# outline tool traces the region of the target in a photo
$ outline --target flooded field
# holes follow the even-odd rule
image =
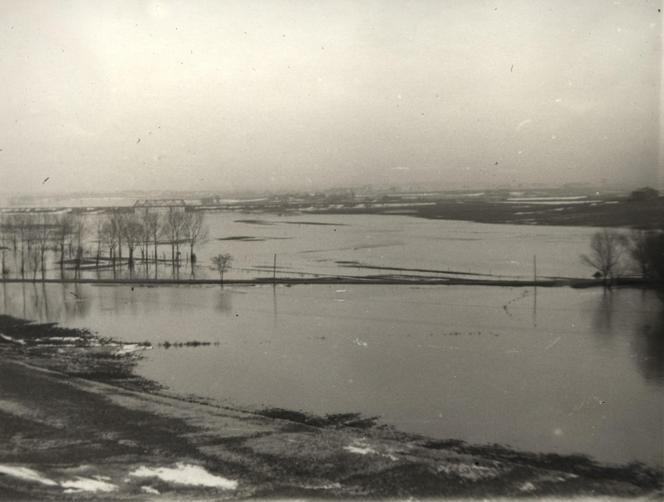
[[[154,348],[145,352],[137,372],[182,393],[190,393],[249,408],[277,407],[318,413],[359,412],[402,430],[439,438],[455,438],[477,443],[499,443],[534,452],[582,453],[607,462],[641,461],[653,465],[662,465],[664,370],[662,339],[664,319],[661,302],[650,292],[624,289],[605,294],[600,290],[542,289],[479,287],[346,286],[244,287],[147,287],[40,284],[1,284],[0,307],[4,313],[35,320],[59,322],[72,327],[87,327],[105,336],[133,342],[150,341]],[[188,341],[211,342],[206,347],[174,347]]]
[[[589,239],[596,229],[589,227],[570,227],[484,224],[461,221],[433,220],[406,216],[362,215],[320,215],[206,212],[204,223],[209,230],[208,240],[196,244],[195,251],[198,258],[195,267],[189,262],[189,244],[182,242],[180,266],[175,268],[170,264],[171,248],[163,235],[157,248],[158,263],[155,267],[153,244],[148,245],[149,261],[143,261],[140,242],[135,251],[136,265],[130,273],[126,263],[128,252],[125,245],[122,266],[119,259],[115,271],[108,260],[109,252],[104,245],[99,247],[101,261],[94,263],[98,248],[96,230],[109,215],[100,214],[83,216],[83,265],[79,275],[84,278],[212,278],[219,277],[212,268],[211,257],[228,252],[234,261],[224,277],[231,279],[269,278],[273,276],[276,254],[276,273],[278,277],[308,277],[386,275],[424,275],[438,277],[474,277],[533,278],[536,256],[538,277],[590,277],[593,270],[580,262],[580,254],[588,252]],[[45,264],[45,278],[73,277],[75,273],[70,262],[62,272],[59,266],[60,252],[47,250]],[[10,242],[5,254],[9,277],[20,277],[21,250],[12,250]],[[26,277],[33,277],[32,266],[39,268],[38,260],[31,264],[26,250]],[[33,275],[41,278],[41,269]]]

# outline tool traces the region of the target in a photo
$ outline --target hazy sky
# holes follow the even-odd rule
[[[0,1],[0,191],[183,189],[313,188],[371,183],[467,183],[475,186],[541,182],[624,182],[633,185],[654,184],[658,169],[661,62],[662,1],[561,0],[303,1],[14,1]]]

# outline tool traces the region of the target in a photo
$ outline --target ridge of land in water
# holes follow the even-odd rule
[[[0,283],[63,283],[96,284],[153,285],[262,285],[270,284],[289,285],[342,284],[383,285],[468,285],[514,287],[569,287],[578,288],[603,287],[606,283],[601,279],[569,278],[561,277],[530,279],[487,279],[429,276],[385,275],[373,275],[369,276],[334,276],[305,278],[295,277],[262,278],[246,279],[232,279],[221,281],[217,279],[190,279],[162,278],[158,279],[140,278],[131,279],[127,278],[109,279],[93,278],[1,278]],[[613,280],[612,286],[625,286],[649,288],[658,288],[662,286],[658,283],[637,277],[621,277]]]

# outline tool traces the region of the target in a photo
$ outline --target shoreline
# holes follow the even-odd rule
[[[92,492],[96,498],[141,500],[157,493],[173,497],[222,498],[268,498],[281,497],[334,498],[437,497],[645,496],[662,493],[662,469],[641,464],[615,465],[600,464],[585,456],[522,452],[500,445],[472,445],[454,439],[438,440],[400,432],[376,423],[374,419],[351,414],[320,417],[296,411],[277,409],[248,411],[189,396],[178,396],[152,382],[137,379],[131,370],[141,351],[129,351],[121,341],[103,340],[88,331],[0,316],[0,396],[0,417],[4,426],[0,432],[0,493],[13,499],[88,498]],[[178,475],[184,472],[198,472],[201,483],[187,486]]]

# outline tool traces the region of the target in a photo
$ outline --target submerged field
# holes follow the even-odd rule
[[[655,490],[662,467],[664,372],[664,309],[654,291],[624,288],[614,290],[522,287],[375,285],[184,286],[57,283],[0,283],[0,313],[19,319],[58,324],[64,329],[87,330],[94,354],[54,326],[8,325],[1,326],[4,382],[0,411],[10,446],[0,451],[0,486],[25,496],[16,474],[43,476],[48,497],[77,476],[116,485],[108,494],[140,496],[188,489],[155,474],[177,479],[179,470],[201,467],[214,485],[215,474],[240,488],[211,487],[207,495],[251,496],[298,495],[357,497],[404,495],[642,494]],[[175,270],[166,262],[133,271],[138,276],[215,278],[207,263],[214,254],[227,251],[235,257],[228,279],[270,278],[277,254],[276,277],[310,278],[363,277],[380,274],[412,278],[476,278],[528,280],[537,256],[537,277],[588,277],[592,271],[579,262],[594,228],[497,225],[380,215],[285,215],[210,213],[210,239],[198,248],[199,264]],[[91,410],[91,420],[58,408],[57,399],[43,406],[19,390],[34,385],[49,389],[72,409]],[[109,464],[100,461],[98,451],[119,437],[122,441]],[[82,270],[82,278],[112,278],[109,268]],[[135,472],[160,481],[144,485],[137,474],[128,485],[118,481]],[[32,420],[50,414],[61,428]],[[62,433],[66,428],[91,432],[90,444],[76,432]],[[33,365],[69,375],[34,373]],[[52,263],[46,277],[59,278],[62,272]],[[129,276],[127,268],[116,271],[118,279]],[[78,473],[79,462],[92,467]],[[72,460],[58,464],[61,454]],[[9,359],[30,365],[16,367]]]
[[[43,322],[56,321],[70,327],[91,329],[101,336],[135,343],[149,342],[153,348],[142,353],[134,372],[180,393],[193,394],[252,409],[277,407],[319,414],[355,412],[374,417],[403,431],[481,443],[498,443],[536,452],[583,453],[603,461],[661,463],[661,400],[664,387],[664,362],[661,349],[664,320],[660,302],[653,292],[624,289],[605,294],[599,289],[588,290],[525,288],[466,287],[360,286],[165,287],[5,284],[0,289],[0,303],[6,313]]]
[[[535,257],[538,278],[557,277],[590,278],[594,270],[580,262],[580,254],[588,252],[589,240],[596,228],[472,223],[465,221],[435,220],[406,216],[366,214],[336,215],[275,214],[228,212],[205,213],[205,223],[209,230],[208,240],[196,245],[197,263],[192,267],[187,258],[188,246],[182,245],[183,256],[179,267],[174,268],[170,262],[171,247],[163,242],[158,247],[158,262],[141,260],[139,248],[135,252],[138,261],[131,273],[126,264],[127,250],[114,271],[107,259],[108,251],[101,248],[103,258],[97,268],[95,261],[96,245],[94,229],[105,214],[86,215],[85,262],[80,273],[81,278],[99,279],[128,278],[191,279],[218,279],[210,258],[221,253],[228,253],[234,258],[224,278],[243,280],[281,278],[299,278],[362,277],[380,275],[440,278],[533,279]],[[71,278],[76,275],[70,264],[62,271],[58,265],[59,253],[48,251],[45,278]],[[20,251],[6,251],[8,278],[19,278]],[[40,270],[35,278],[42,278]]]

